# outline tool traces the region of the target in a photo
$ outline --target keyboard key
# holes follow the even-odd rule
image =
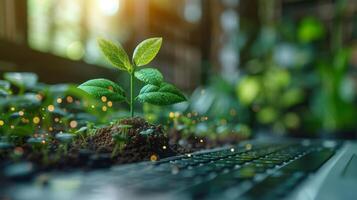
[[[325,150],[318,151],[314,151],[305,155],[302,157],[290,163],[282,169],[285,173],[289,173],[297,171],[310,172],[315,172],[318,168],[322,166],[322,164],[330,158],[334,153],[334,151],[329,149],[323,149]]]
[[[256,185],[243,196],[248,197],[248,199],[260,199],[264,196],[264,199],[274,199],[283,197],[305,177],[305,175],[306,174],[297,172],[297,173],[292,174],[288,174],[278,173],[267,178],[263,181]]]

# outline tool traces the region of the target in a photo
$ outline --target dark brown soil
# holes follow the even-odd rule
[[[137,117],[135,118],[123,119],[112,125],[95,130],[95,132],[83,137],[78,134],[74,142],[65,146],[56,139],[47,144],[50,148],[43,148],[43,150],[34,150],[32,145],[26,143],[18,144],[16,147],[6,151],[0,151],[0,171],[3,166],[13,163],[10,156],[13,151],[17,149],[21,150],[22,156],[17,160],[24,161],[30,161],[36,165],[36,171],[51,170],[55,169],[66,170],[77,168],[87,169],[109,167],[113,164],[120,164],[144,161],[156,161],[163,158],[182,154],[204,149],[212,148],[226,144],[236,143],[245,138],[239,138],[239,134],[235,134],[220,136],[213,135],[215,138],[207,137],[199,137],[192,134],[183,134],[182,132],[172,129],[168,131],[169,135],[166,135],[161,125],[156,125],[150,124],[142,118]],[[118,149],[117,143],[112,136],[119,133],[126,135],[126,142],[123,142],[121,148]]]
[[[71,152],[78,150],[78,146],[87,146],[88,149],[96,153],[105,154],[112,154],[116,144],[112,136],[113,135],[122,131],[122,125],[131,125],[131,127],[126,129],[126,133],[128,137],[128,142],[118,154],[112,157],[113,163],[128,163],[149,160],[158,160],[158,159],[176,155],[178,149],[176,145],[170,145],[168,136],[164,133],[162,128],[160,125],[156,126],[148,123],[142,118],[137,117],[135,118],[124,119],[113,125],[95,130],[95,134],[86,141],[85,140],[86,145],[80,144],[75,145]],[[149,129],[153,130],[151,134],[147,135],[139,134],[143,131],[145,131]]]
[[[79,135],[71,142],[66,145],[56,140],[52,140],[45,145],[50,148],[45,148],[34,150],[34,146],[24,142],[19,143],[8,150],[0,150],[0,178],[8,180],[15,178],[2,174],[4,167],[12,165],[16,163],[11,156],[13,152],[20,151],[22,155],[16,159],[22,162],[31,162],[35,166],[33,170],[15,177],[16,179],[21,178],[28,180],[35,174],[40,171],[55,170],[70,170],[74,168],[79,168],[84,170],[96,168],[102,168],[109,167],[114,164],[120,164],[144,161],[156,161],[163,158],[192,152],[198,150],[212,148],[226,144],[236,143],[245,138],[239,138],[238,134],[218,136],[213,134],[214,137],[199,137],[192,134],[183,133],[174,129],[165,132],[170,134],[166,135],[161,125],[156,125],[150,124],[142,118],[137,117],[120,120],[115,124],[98,129],[88,135]],[[122,142],[121,148],[118,148],[117,141],[113,140],[113,135],[117,134],[126,135],[125,142]]]

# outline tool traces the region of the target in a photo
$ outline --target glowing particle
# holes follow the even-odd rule
[[[44,144],[47,142],[44,140],[42,140],[41,143]]]
[[[49,127],[48,129],[49,131],[53,131],[53,127]]]
[[[230,112],[231,117],[232,116],[236,116],[237,113],[235,109],[231,109]]]
[[[107,103],[108,107],[112,107],[113,105],[112,101],[108,101]]]
[[[72,103],[73,101],[73,97],[69,96],[68,95],[66,99],[68,103]]]
[[[36,97],[40,102],[43,98],[44,97],[40,94],[36,94]]]
[[[33,123],[36,124],[38,124],[40,122],[40,118],[38,117],[34,117],[33,119]]]
[[[61,98],[57,98],[56,102],[59,104],[63,103],[62,102],[62,99]]]
[[[154,154],[150,156],[150,160],[153,162],[157,161],[158,159],[156,155]]]
[[[15,111],[15,107],[11,107],[10,109],[11,111]]]
[[[14,153],[17,155],[21,155],[25,152],[24,151],[22,147],[17,147],[14,149]]]
[[[21,116],[25,115],[24,114],[24,111],[20,111],[17,113]]]
[[[52,105],[50,105],[47,107],[48,111],[53,112],[54,110],[54,106]]]
[[[245,147],[246,150],[251,150],[252,149],[252,145],[250,144],[246,144]]]
[[[107,111],[107,107],[106,106],[102,106],[102,111],[106,112]]]
[[[93,105],[91,105],[91,108],[94,109],[96,107]]]
[[[167,149],[167,147],[165,145],[161,148],[166,149]]]
[[[3,120],[0,120],[0,126],[3,126],[5,123]]]
[[[233,152],[236,150],[233,148],[231,148],[230,151]]]
[[[11,125],[10,128],[13,129],[16,127],[13,125]]]
[[[191,154],[187,154],[187,157],[191,157],[192,155]]]
[[[101,99],[102,102],[107,102],[107,97],[106,96],[102,96]]]
[[[203,139],[200,139],[200,143],[203,143]]]
[[[57,116],[54,120],[55,122],[59,122],[60,120]]]
[[[174,112],[170,112],[169,115],[170,118],[174,118],[175,117],[175,113]]]
[[[78,124],[77,121],[73,120],[70,122],[70,127],[72,128],[76,128]]]

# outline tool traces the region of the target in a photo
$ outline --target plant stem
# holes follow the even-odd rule
[[[22,95],[25,93],[25,89],[22,85],[19,89],[19,93],[17,94]]]
[[[134,117],[134,70],[130,75],[130,107],[131,117]]]

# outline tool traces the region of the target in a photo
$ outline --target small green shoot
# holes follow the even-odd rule
[[[120,70],[125,71],[130,75],[130,100],[127,99],[125,92],[118,84],[106,79],[96,79],[90,80],[82,84],[78,87],[96,98],[100,98],[104,96],[111,101],[122,102],[126,102],[129,104],[130,108],[131,117],[134,117],[134,99],[138,100],[140,102],[145,102],[156,105],[169,105],[181,102],[186,101],[186,97],[174,85],[164,82],[164,78],[160,71],[154,68],[144,68],[140,69],[138,68],[148,64],[153,60],[161,48],[162,42],[162,38],[151,38],[143,41],[135,48],[131,63],[128,56],[128,55],[120,44],[117,45],[110,41],[103,39],[98,39],[98,44],[102,52],[108,61],[115,67]],[[134,98],[134,80],[135,78],[146,84],[141,90],[138,96]]]
[[[120,128],[119,132],[116,133],[112,135],[113,139],[115,143],[115,147],[114,148],[111,156],[113,157],[115,156],[124,149],[125,145],[129,140],[128,132],[131,127],[133,127],[130,125],[122,124],[118,126]]]
[[[0,80],[0,97],[5,97],[11,94],[10,85],[10,83],[6,81]]]
[[[68,151],[68,144],[72,142],[74,137],[74,134],[66,133],[58,133],[58,135],[57,133],[55,137],[60,143],[60,149],[63,149],[64,155],[67,155]]]

